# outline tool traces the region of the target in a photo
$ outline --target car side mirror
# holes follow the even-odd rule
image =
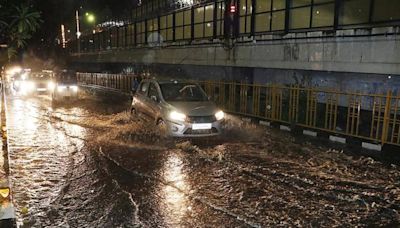
[[[151,100],[156,101],[154,102],[158,102],[158,100],[156,96],[151,96]]]

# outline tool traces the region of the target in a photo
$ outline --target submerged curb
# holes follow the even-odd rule
[[[15,210],[12,197],[11,184],[9,180],[10,171],[9,168],[9,160],[8,135],[6,123],[6,100],[5,91],[2,82],[1,91],[1,97],[0,101],[1,111],[0,119],[1,131],[2,140],[1,141],[2,147],[0,159],[1,164],[0,169],[0,215],[0,227],[8,228],[11,227],[16,227],[16,217]]]

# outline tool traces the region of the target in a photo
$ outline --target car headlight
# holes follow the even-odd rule
[[[35,83],[33,82],[27,81],[25,81],[21,83],[21,90],[25,92],[30,92],[34,90],[35,88]]]
[[[77,92],[78,90],[78,86],[70,86],[70,88],[71,88],[73,92]]]
[[[28,82],[28,89],[29,91],[33,91],[34,90],[36,86],[34,82]]]
[[[55,86],[54,82],[50,81],[48,83],[48,89],[50,90],[54,90]]]
[[[217,120],[222,120],[223,119],[225,115],[223,111],[217,111],[219,112],[215,113],[215,116]]]
[[[57,89],[58,92],[63,92],[66,88],[66,86],[58,86]]]
[[[181,121],[185,121],[186,117],[186,115],[185,114],[174,111],[170,112],[170,116],[169,114],[170,119],[175,120]]]

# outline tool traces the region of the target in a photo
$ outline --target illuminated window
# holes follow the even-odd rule
[[[273,0],[273,6],[272,10],[281,10],[286,8],[286,0]]]
[[[216,22],[216,27],[217,25],[216,32],[216,36],[223,36],[224,34],[224,21],[225,7],[225,3],[223,2],[218,2],[217,5],[217,12],[216,17],[217,15]]]
[[[204,6],[198,7],[194,9],[194,38],[198,38],[211,37],[213,36],[214,24],[214,4],[210,4]]]
[[[311,0],[291,0],[291,7],[295,7],[306,6],[311,5]]]
[[[291,0],[291,6],[289,18],[290,19],[289,24],[289,29],[304,29],[322,27],[332,27],[334,22],[334,0]]]
[[[373,13],[373,20],[374,22],[387,21],[400,20],[400,0],[378,0],[380,1],[375,1]]]
[[[277,31],[284,30],[285,20],[285,0],[259,0],[255,2],[255,17],[254,21],[255,25],[254,27],[255,33],[265,32],[270,31]]]
[[[311,7],[303,7],[301,8],[291,9],[290,14],[290,28],[292,29],[309,28],[310,26],[310,13]]]
[[[177,12],[175,16],[175,39],[177,40],[190,39],[191,37],[191,11],[189,8],[188,10]]]
[[[239,28],[239,32],[242,34],[247,34],[251,32],[251,17],[253,9],[252,4],[252,0],[241,0],[240,3],[238,11],[239,11],[239,23],[240,27]]]
[[[272,13],[271,30],[274,31],[284,30],[285,26],[285,11],[277,11]]]
[[[271,11],[271,0],[258,0],[256,3],[256,13],[268,12]]]
[[[157,43],[161,40],[159,39],[158,26],[158,20],[157,18],[155,19],[151,19],[147,20],[147,42],[150,43]]]
[[[333,4],[328,4],[316,6],[313,7],[313,16],[312,27],[322,27],[333,26],[334,22],[334,4],[332,3]]]
[[[134,45],[134,24],[129,24],[127,30],[127,37],[126,44],[129,48],[130,47]]]
[[[173,39],[173,15],[171,14],[169,15],[160,17],[160,32],[163,40],[168,41],[172,41]]]
[[[255,32],[259,32],[268,31],[270,30],[270,14],[268,13],[264,14],[257,14],[255,17],[255,23],[256,21],[255,28]]]
[[[345,25],[358,24],[366,23],[369,21],[369,17],[370,1],[372,0],[343,0],[341,8],[339,22],[341,25]]]
[[[136,23],[136,43],[139,44],[144,44],[146,40],[145,39],[145,28],[146,30],[145,25],[146,27],[145,21],[140,22]]]

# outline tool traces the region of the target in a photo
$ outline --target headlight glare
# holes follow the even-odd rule
[[[63,92],[66,88],[66,86],[58,86],[57,89],[58,92]]]
[[[78,90],[78,86],[70,86],[70,88],[71,88],[73,92],[77,92]]]
[[[50,81],[48,83],[48,89],[50,90],[54,90],[55,86],[54,82]]]
[[[172,111],[169,116],[171,118],[169,119],[181,121],[185,121],[186,117],[186,115],[185,114],[174,111]]]
[[[35,88],[35,83],[33,82],[27,81],[25,81],[21,83],[21,90],[25,92],[30,92],[34,90]]]
[[[225,115],[223,111],[217,111],[219,112],[215,113],[215,116],[217,120],[222,120],[223,119]]]

